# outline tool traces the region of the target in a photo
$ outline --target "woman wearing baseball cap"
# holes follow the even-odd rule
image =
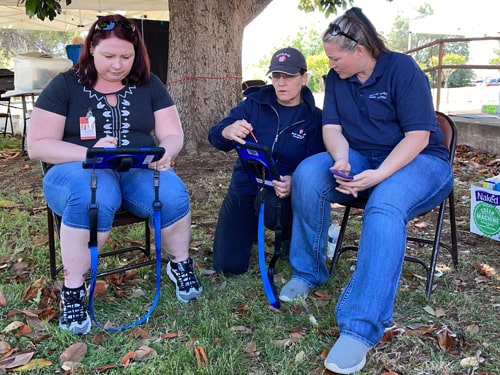
[[[288,253],[292,219],[291,204],[291,186],[292,174],[299,163],[306,157],[324,150],[321,133],[321,111],[316,107],[312,93],[307,86],[307,65],[303,54],[295,48],[288,47],[278,50],[273,54],[267,74],[271,74],[272,84],[250,87],[243,92],[244,99],[230,111],[228,115],[209,130],[209,142],[220,151],[230,152],[236,145],[251,142],[265,145],[270,149],[280,175],[280,180],[273,180],[273,189],[264,189],[265,199],[266,226],[272,230],[276,219],[275,202],[280,199],[281,207],[280,221],[282,228],[283,252]],[[251,181],[242,162],[239,158],[235,163],[229,188],[219,212],[213,247],[213,266],[216,271],[228,274],[241,274],[247,271],[252,247],[257,238],[258,220],[254,203],[258,197],[259,186]]]

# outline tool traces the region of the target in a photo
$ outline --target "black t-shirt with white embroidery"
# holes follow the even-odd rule
[[[172,98],[161,81],[156,75],[152,74],[149,82],[142,86],[128,85],[116,93],[118,99],[116,106],[109,105],[105,95],[82,85],[73,71],[67,71],[56,76],[41,93],[34,106],[66,117],[66,121],[63,140],[91,148],[97,140],[108,135],[118,138],[118,147],[151,147],[156,144],[152,134],[155,126],[154,111],[174,105]],[[87,116],[89,112],[95,117],[96,139],[82,140],[80,134],[80,118]]]

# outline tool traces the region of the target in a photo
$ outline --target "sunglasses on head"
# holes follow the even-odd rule
[[[357,40],[347,34],[342,31],[338,25],[334,23],[330,23],[328,30],[328,33],[334,36],[340,35],[345,37],[355,42],[355,43],[359,43]]]
[[[135,31],[135,25],[125,21],[103,20],[102,21],[98,21],[95,26],[95,30],[108,31],[112,30],[116,27],[119,26],[126,30],[131,31]]]

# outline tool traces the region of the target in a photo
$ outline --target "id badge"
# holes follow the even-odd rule
[[[85,117],[80,117],[80,139],[83,140],[89,140],[96,139],[96,133],[95,118],[92,114],[91,110],[89,108],[89,111]]]

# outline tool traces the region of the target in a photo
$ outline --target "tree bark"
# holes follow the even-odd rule
[[[208,128],[227,115],[228,111],[241,99],[242,67],[242,46],[244,27],[259,14],[273,0],[201,0],[197,1],[169,0],[170,23],[169,28],[169,47],[167,88],[172,96],[178,108],[185,134],[185,150],[189,153],[196,153],[200,146],[208,143],[207,136]]]

